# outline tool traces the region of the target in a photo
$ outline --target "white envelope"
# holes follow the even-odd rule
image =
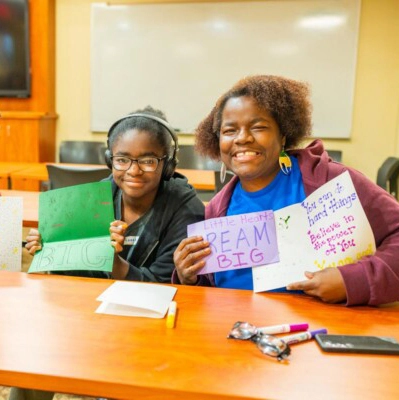
[[[125,316],[135,316],[155,318],[162,318],[164,317],[173,298],[177,290],[174,286],[138,282],[116,281],[96,299],[102,303],[95,312],[97,313],[118,315]]]

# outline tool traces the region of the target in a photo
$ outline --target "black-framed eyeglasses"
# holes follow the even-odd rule
[[[143,157],[135,159],[124,156],[112,156],[111,159],[113,168],[120,171],[127,171],[131,166],[135,162],[136,162],[140,170],[144,172],[155,172],[157,169],[160,162],[168,156],[158,157]]]
[[[261,333],[256,327],[246,322],[237,321],[234,325],[227,338],[242,340],[250,340],[255,343],[261,352],[269,356],[277,358],[278,362],[287,359],[291,352],[290,346],[285,342],[281,339],[275,336]]]
[[[232,338],[240,340],[247,340],[256,335],[260,332],[257,327],[247,322],[237,321],[233,326],[228,336],[228,338]]]

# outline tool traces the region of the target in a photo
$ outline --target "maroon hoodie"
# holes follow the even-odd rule
[[[352,180],[373,232],[377,249],[374,255],[365,257],[353,264],[349,264],[338,268],[343,278],[347,295],[347,305],[359,305],[363,304],[376,305],[392,302],[399,300],[399,204],[391,195],[371,181],[358,171],[331,160],[326,153],[320,140],[315,140],[308,147],[288,152],[298,159],[306,195],[308,196],[322,185],[345,171],[349,171]],[[210,201],[205,210],[205,219],[225,216],[235,186],[238,181],[236,176]],[[207,286],[214,285],[213,274],[199,276],[198,285]],[[172,281],[178,284],[178,277],[174,272]]]

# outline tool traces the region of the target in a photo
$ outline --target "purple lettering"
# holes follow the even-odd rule
[[[230,231],[225,231],[221,232],[221,252],[226,253],[224,252],[229,252],[232,250],[228,248],[225,248],[225,244],[226,246],[229,242],[230,244],[230,239],[225,237],[229,234],[230,234]]]
[[[220,269],[224,269],[230,267],[232,263],[233,262],[229,259],[223,254],[217,256],[218,265]]]
[[[267,225],[265,222],[262,227],[261,231],[260,233],[255,225],[254,227],[255,245],[256,246],[258,245],[258,241],[261,241],[262,239],[263,233],[266,237],[267,243],[270,244],[270,241],[267,230]]]
[[[262,262],[264,259],[263,253],[258,250],[259,249],[255,248],[251,250],[250,255],[251,262],[255,263]]]
[[[213,243],[216,240],[217,236],[215,232],[211,232],[207,234],[206,239],[210,244],[212,252],[213,253],[217,253],[218,251],[216,247]]]
[[[240,228],[239,233],[237,238],[236,247],[239,248],[240,246],[240,241],[244,240],[249,248],[250,244],[246,236],[245,232],[243,228]]]

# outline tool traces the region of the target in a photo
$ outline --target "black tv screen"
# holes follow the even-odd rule
[[[30,62],[29,39],[29,15],[28,0],[0,0],[0,97],[29,97],[31,92],[30,85]]]

